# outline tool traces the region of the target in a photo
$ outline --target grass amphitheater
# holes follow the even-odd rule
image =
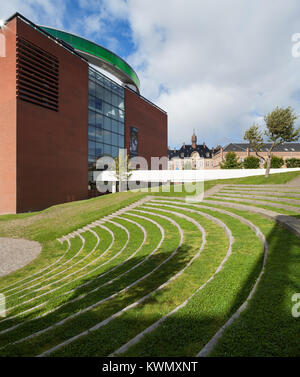
[[[149,193],[125,192],[53,207],[41,212],[28,214],[0,216],[0,237],[23,238],[39,242],[43,248],[38,257],[25,267],[0,279],[0,292],[6,296],[7,317],[0,319],[0,356],[227,356],[300,356],[300,344],[299,339],[300,319],[292,316],[292,296],[300,291],[300,176],[298,172],[271,175],[268,179],[255,177],[206,182],[207,197],[200,203],[186,203],[183,197],[185,193]]]

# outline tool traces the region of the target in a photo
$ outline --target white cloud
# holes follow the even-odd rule
[[[169,145],[179,145],[184,141],[189,142],[194,127],[198,135],[198,141],[205,141],[211,145],[241,140],[245,129],[275,107],[292,105],[300,115],[300,59],[294,59],[291,54],[291,35],[299,30],[300,3],[295,0],[280,1],[276,0],[254,0],[250,1],[242,0],[166,0],[162,1],[128,0],[128,14],[137,51],[129,60],[137,68],[141,81],[142,94],[150,98],[168,111],[169,117]],[[168,88],[167,92],[160,92],[161,86]]]
[[[11,0],[7,1],[0,1],[0,18],[6,19],[12,15],[17,12],[21,14],[35,23],[45,25],[61,28],[63,25],[63,18],[65,10],[66,3],[59,0]]]
[[[89,36],[98,33],[105,39],[112,50],[118,49],[118,43],[107,28],[107,21],[112,25],[119,20],[128,20],[136,50],[127,60],[136,69],[141,80],[141,93],[168,111],[169,118],[169,146],[179,145],[184,141],[189,142],[193,129],[197,132],[199,142],[205,141],[209,145],[242,140],[244,130],[276,106],[292,106],[300,115],[300,60],[292,57],[292,35],[300,31],[300,4],[298,0],[162,0],[78,0],[77,3],[85,13],[83,17],[72,20],[71,31]],[[0,3],[0,17],[5,18],[17,10],[35,22],[61,27],[68,1],[52,0],[12,0]]]

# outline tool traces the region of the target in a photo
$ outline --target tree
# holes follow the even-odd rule
[[[271,158],[271,163],[270,168],[275,169],[280,168],[284,165],[284,161],[283,158],[279,157],[273,155]],[[266,169],[267,165],[267,162],[265,162],[264,166]]]
[[[242,164],[238,161],[238,157],[236,153],[234,152],[228,152],[225,157],[225,162],[220,164],[221,169],[238,169],[242,167]]]
[[[289,168],[299,168],[300,166],[300,159],[292,158],[286,160],[286,167]]]
[[[259,153],[265,146],[263,139],[263,133],[259,130],[259,126],[255,124],[253,124],[253,125],[250,129],[245,132],[244,139],[245,140],[249,142],[251,150],[253,150],[257,156],[265,161],[265,158],[261,155]]]
[[[264,117],[265,122],[267,127],[266,134],[268,141],[272,143],[268,154],[266,174],[266,177],[268,177],[271,166],[272,152],[275,147],[284,143],[284,142],[288,142],[297,141],[300,136],[300,128],[295,129],[295,122],[298,117],[290,107],[285,108],[287,109],[276,107],[275,110]]]
[[[295,129],[295,122],[298,117],[290,107],[284,108],[276,107],[273,111],[265,116],[264,119],[266,126],[265,136],[267,137],[267,141],[271,144],[268,153],[266,164],[266,172],[265,176],[269,177],[273,152],[274,148],[286,142],[290,142],[299,140],[300,134],[300,129]],[[249,141],[251,147],[256,153],[259,157],[264,158],[258,154],[264,146],[263,141],[263,137],[262,133],[257,125],[253,125],[245,134],[244,139]]]
[[[120,150],[119,155],[119,157],[114,158],[115,164],[115,172],[114,174],[119,184],[119,190],[117,191],[121,192],[123,191],[123,187],[126,183],[126,187],[127,187],[127,183],[132,174],[133,169],[130,169],[130,162],[127,154]]]
[[[246,169],[258,169],[260,165],[260,159],[257,157],[253,156],[249,156],[244,159],[243,166]]]

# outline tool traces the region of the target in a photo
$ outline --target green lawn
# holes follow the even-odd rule
[[[40,256],[23,269],[0,279],[0,292],[5,294],[8,318],[0,319],[0,356],[35,356],[48,352],[52,356],[109,356],[156,323],[155,327],[118,356],[195,356],[246,300],[262,269],[264,250],[258,229],[266,236],[269,247],[266,269],[254,295],[244,312],[226,330],[210,356],[300,356],[300,347],[296,335],[299,328],[299,321],[291,316],[291,296],[300,290],[300,241],[297,237],[271,220],[245,210],[231,209],[220,204],[199,203],[200,207],[170,198],[187,194],[177,193],[174,185],[175,192],[151,194],[166,197],[163,201],[155,199],[112,218],[107,216],[145,197],[147,193],[127,192],[108,195],[88,200],[60,205],[36,213],[0,216],[0,237],[21,237],[38,241],[44,246]],[[267,180],[263,177],[252,177],[239,179],[205,182],[206,191],[217,184],[283,184],[298,176],[298,172],[271,175]],[[106,220],[99,225],[82,231],[61,245],[56,239],[71,233],[99,219]],[[272,197],[266,201],[260,200],[256,206],[300,218],[295,212],[272,207]],[[285,204],[287,199],[283,196],[279,201]],[[233,237],[231,250],[230,233]],[[247,198],[240,203],[247,204]]]

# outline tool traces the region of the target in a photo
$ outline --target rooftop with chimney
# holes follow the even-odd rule
[[[176,158],[190,158],[193,153],[194,152],[198,152],[200,157],[203,158],[212,158],[212,155],[218,150],[214,148],[213,149],[209,149],[204,142],[198,146],[197,141],[197,137],[194,130],[192,137],[191,138],[191,144],[185,144],[184,142],[180,149],[175,149],[177,148],[172,149],[168,148],[168,153],[169,159]]]

